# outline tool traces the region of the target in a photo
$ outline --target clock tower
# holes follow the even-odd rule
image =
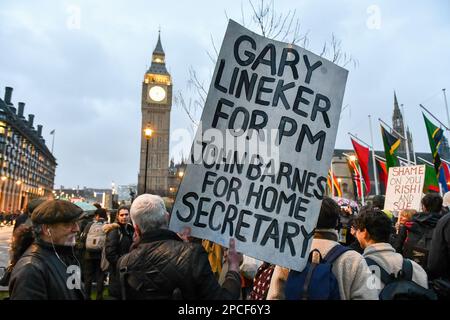
[[[165,56],[159,33],[157,43],[152,55],[152,60],[151,65],[145,74],[142,86],[142,96],[141,103],[142,119],[141,128],[140,165],[138,177],[138,194],[147,193],[152,193],[164,196],[168,191],[169,142],[170,124],[170,114],[172,102],[172,84],[171,77],[166,68],[165,63]]]

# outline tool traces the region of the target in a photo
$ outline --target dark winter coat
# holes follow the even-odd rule
[[[439,278],[445,278],[450,280],[450,214],[448,213],[440,219],[435,228],[433,235],[432,243],[428,258],[428,270],[430,279]]]
[[[417,262],[425,269],[427,268],[427,256],[431,247],[432,234],[439,220],[442,216],[441,213],[425,213],[421,212],[413,216],[412,220],[405,224],[407,233],[406,239],[404,243],[402,252],[404,257],[411,259]]]
[[[130,224],[123,225],[118,223],[114,223],[109,225],[108,230],[106,235],[105,248],[105,256],[109,263],[109,270],[110,274],[109,283],[109,291],[111,296],[120,299],[121,297],[119,276],[117,270],[116,266],[118,261],[120,257],[129,252],[133,241],[134,227]]]
[[[133,250],[119,259],[118,266],[124,278],[127,299],[170,299],[174,298],[193,299],[238,299],[240,295],[240,276],[238,272],[229,271],[222,286],[219,285],[211,269],[206,251],[200,244],[183,242],[173,231],[160,229],[143,236],[138,246]]]
[[[71,247],[61,246],[54,245],[54,249],[51,244],[41,241],[35,241],[25,252],[14,267],[9,284],[10,300],[80,300],[84,299],[84,293],[82,287],[79,289],[70,289],[66,283],[75,283],[68,278],[74,275],[68,272],[67,266],[73,265],[77,265],[77,261],[74,259],[73,252]],[[60,258],[56,255],[55,250],[58,254]]]
[[[106,257],[111,266],[114,271],[118,261],[121,256],[129,252],[131,245],[133,241],[134,227],[130,224],[123,225],[116,222],[115,227],[113,227],[107,232],[106,236],[105,247],[105,251]]]

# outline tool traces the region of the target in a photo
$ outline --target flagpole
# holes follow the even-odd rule
[[[369,124],[371,140],[372,148],[372,154],[373,170],[375,183],[376,195],[380,194],[379,193],[379,188],[377,174],[376,170],[375,153],[373,140],[373,136],[371,119],[371,115],[368,115],[369,119]]]
[[[52,147],[51,152],[53,154],[54,147],[55,135],[55,131],[53,131]]]
[[[375,158],[384,162],[386,162],[386,159],[380,156],[376,155],[375,154]]]
[[[406,127],[406,115],[404,111],[404,106],[402,103],[401,106],[400,106],[402,110],[403,115],[402,119],[403,123],[404,132],[406,144],[406,148],[407,156],[408,165],[410,165],[410,156],[409,141],[407,132]]]
[[[331,178],[331,198],[335,197],[334,196],[334,182],[333,165],[333,161],[331,161],[330,171],[331,175],[330,180]]]
[[[359,176],[359,179],[361,187],[361,201],[363,206],[365,205],[364,194],[364,186],[363,184],[365,183],[360,170],[360,166],[355,163],[355,166]],[[350,161],[352,161],[349,154],[343,153],[343,155],[350,159]]]
[[[372,154],[374,157],[374,149],[372,144],[372,146],[366,143],[360,139],[349,132],[348,133],[349,135],[356,140],[357,140],[361,143],[368,147],[368,148],[373,150]],[[373,158],[374,171],[374,175],[376,190],[376,194],[378,194],[378,180],[376,174],[375,161]],[[344,153],[344,155],[348,157],[349,156]],[[373,144],[373,140],[372,138],[372,142]],[[369,182],[370,184],[370,181]]]
[[[446,109],[447,119],[448,125],[450,128],[450,118],[449,113],[447,100],[446,95],[445,88],[442,89],[443,93],[444,99]]]
[[[431,166],[434,166],[434,164],[420,157],[418,157],[416,158],[423,162]]]
[[[447,130],[450,130],[447,126],[446,126],[437,118],[427,109],[421,104],[418,105],[423,109],[432,117],[442,126]]]
[[[408,140],[400,133],[391,127],[380,118],[378,118],[379,121],[387,127],[394,133],[398,135],[401,139],[405,140],[406,144],[406,148],[407,158],[408,165],[410,164],[409,149]]]

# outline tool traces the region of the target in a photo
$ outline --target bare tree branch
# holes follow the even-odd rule
[[[198,126],[198,122],[194,117],[192,108],[191,103],[187,104],[181,91],[179,93],[178,91],[174,97],[175,102],[175,106],[176,105],[180,106],[185,112],[188,116],[191,122],[196,125]]]
[[[243,0],[241,3],[241,21],[244,26],[251,29],[257,29],[262,36],[281,41],[300,45],[306,49],[310,44],[309,30],[302,33],[300,20],[295,9],[289,10],[285,13],[278,13],[275,8],[275,1],[255,0],[248,0],[248,5],[250,14],[246,15]],[[203,109],[206,100],[207,92],[203,82],[200,79],[192,66],[189,71],[190,78],[188,82],[188,86],[196,94],[197,98],[187,104],[181,92],[176,97],[177,102],[188,115],[191,121],[196,124],[196,114]],[[355,69],[360,63],[350,55],[342,50],[342,43],[332,32],[330,41],[325,41],[319,56],[326,58],[337,64],[345,67],[351,63]],[[219,54],[213,36],[211,36],[212,51],[206,51],[211,62],[215,65]],[[225,9],[225,16],[227,20],[229,19],[227,11]],[[245,16],[249,17],[246,22]]]

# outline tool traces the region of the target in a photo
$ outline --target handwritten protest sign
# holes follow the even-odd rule
[[[421,202],[423,186],[425,178],[425,165],[419,165],[417,166],[393,167],[389,169],[388,181],[385,202],[385,209],[396,211],[399,211],[405,209],[413,209],[421,212]]]
[[[193,236],[210,240],[228,247],[230,237],[235,238],[238,251],[255,258],[301,271],[306,263],[312,238],[326,187],[326,178],[334,146],[348,71],[300,47],[259,36],[230,20],[221,48],[201,119],[192,148],[188,164],[173,207],[170,225],[171,230],[180,231],[183,226],[191,226]]]

